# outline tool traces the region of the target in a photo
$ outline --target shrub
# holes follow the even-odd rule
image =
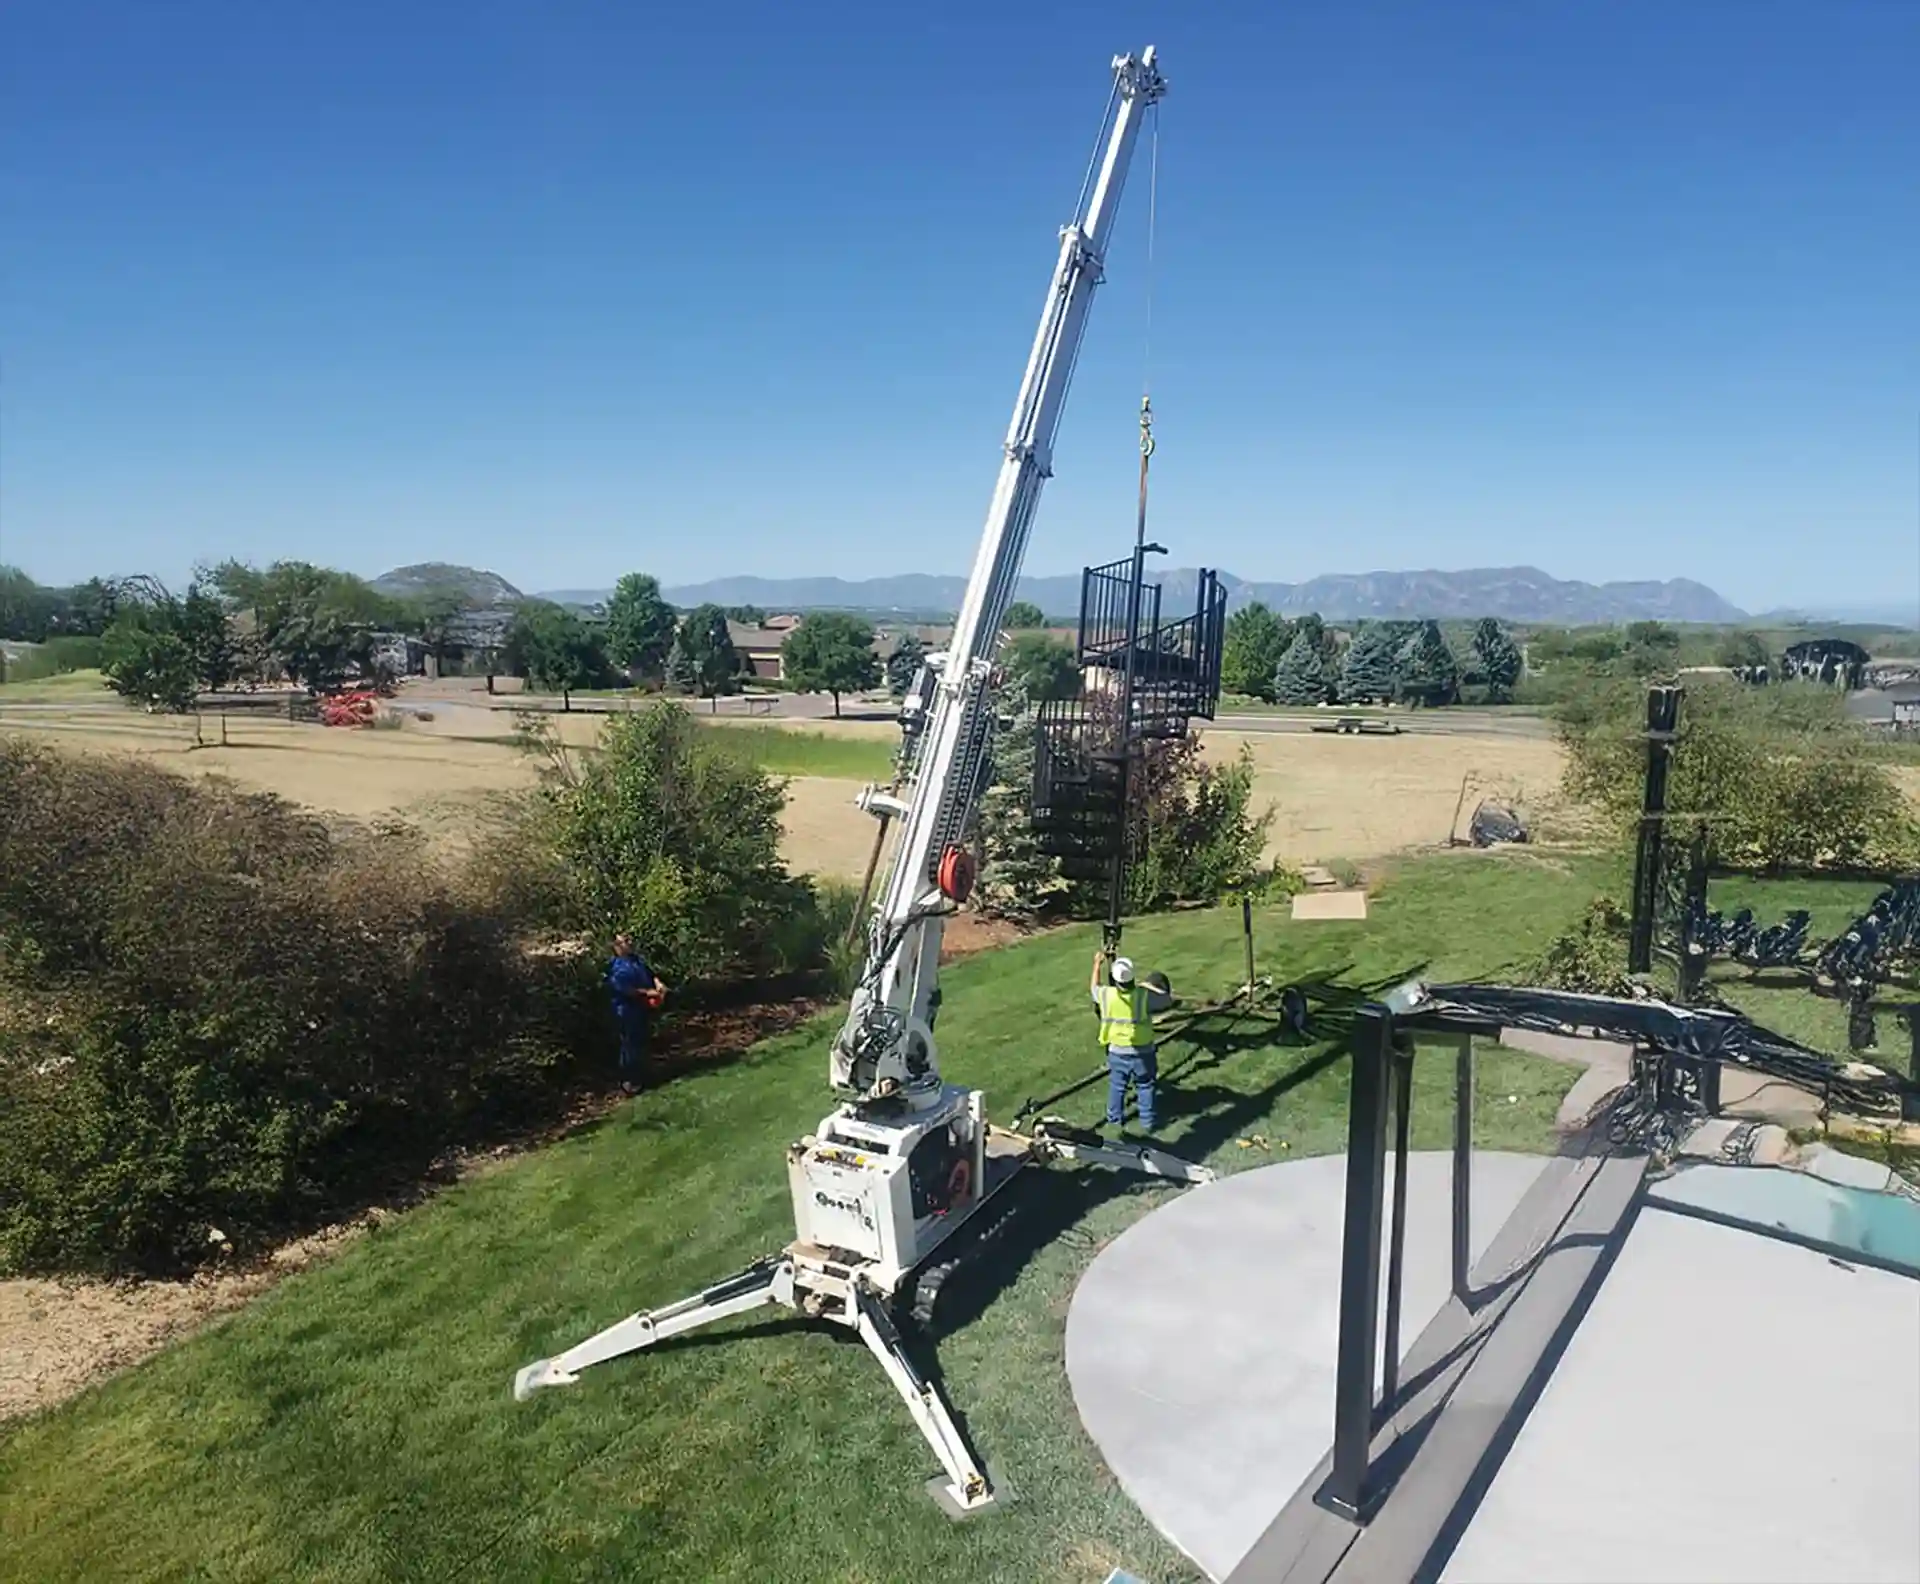
[[[1630,918],[1617,902],[1603,895],[1595,899],[1577,924],[1549,941],[1540,954],[1522,972],[1522,983],[1572,991],[1611,995],[1629,995],[1631,988],[1627,970]]]
[[[1708,824],[1710,862],[1755,869],[1867,868],[1893,870],[1911,867],[1920,849],[1911,816],[1896,782],[1878,761],[1834,690],[1807,683],[1760,689],[1717,680],[1694,683],[1687,690],[1669,776],[1668,807],[1673,814],[1701,816]],[[1571,691],[1558,708],[1559,734],[1568,754],[1566,791],[1604,812],[1624,834],[1640,814],[1645,772],[1645,688],[1630,681],[1604,681]]]
[[[173,776],[138,762],[70,757],[9,741],[0,748],[0,1195],[0,1268],[165,1272],[205,1259],[214,1228],[242,1252],[356,1203],[376,1184],[417,1167],[446,1143],[521,1112],[549,1081],[595,1007],[579,963],[528,952],[512,915],[488,907],[491,893],[434,862],[418,838],[402,829],[342,834],[279,800]]]
[[[816,904],[810,885],[789,875],[779,852],[785,785],[727,747],[676,704],[662,702],[608,719],[593,757],[579,760],[562,749],[548,722],[529,717],[522,727],[525,742],[546,758],[541,787],[529,818],[548,899],[571,926],[604,937],[619,929],[629,931],[669,982],[719,982],[813,966],[794,944],[793,923]]]

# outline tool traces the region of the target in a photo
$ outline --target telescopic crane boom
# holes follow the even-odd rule
[[[1043,485],[1051,473],[1053,443],[1141,125],[1166,88],[1150,46],[1139,56],[1117,56],[1105,140],[1078,212],[1062,232],[1060,250],[1004,444],[1004,457],[973,569],[948,650],[933,659],[915,691],[924,702],[931,695],[904,798],[869,788],[860,801],[871,813],[903,820],[889,877],[870,924],[867,966],[829,1060],[832,1086],[857,1104],[941,1087],[933,1027],[938,1001],[937,976],[944,920],[971,887],[970,864],[961,847],[979,793],[994,724],[989,680],[1004,615],[1014,593]]]

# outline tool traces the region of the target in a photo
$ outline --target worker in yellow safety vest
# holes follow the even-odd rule
[[[1137,982],[1133,962],[1101,950],[1094,955],[1090,991],[1099,1019],[1099,1039],[1108,1056],[1109,1088],[1106,1123],[1115,1127],[1122,1125],[1128,1087],[1135,1091],[1141,1129],[1150,1134],[1156,1130],[1157,1041],[1153,1015],[1173,1004],[1170,992]]]

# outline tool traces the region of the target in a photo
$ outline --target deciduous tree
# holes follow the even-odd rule
[[[1002,651],[1000,661],[1004,673],[1034,702],[1070,698],[1079,692],[1083,681],[1081,669],[1072,647],[1044,632],[1027,631],[1011,638]]]
[[[667,680],[674,686],[710,699],[732,691],[737,686],[742,662],[732,642],[725,609],[709,602],[693,609],[679,623],[667,669]]]
[[[598,634],[577,616],[559,606],[545,601],[526,601],[518,609],[508,635],[507,656],[510,669],[530,680],[538,689],[562,694],[564,711],[570,711],[570,692],[597,684],[606,674],[606,657]]]
[[[607,609],[605,648],[612,663],[627,670],[637,680],[657,680],[663,676],[676,635],[677,619],[674,610],[662,598],[657,580],[647,574],[627,573],[619,579]]]
[[[1008,607],[1002,627],[1009,632],[1046,627],[1046,617],[1040,607],[1031,601],[1017,600]]]
[[[1225,630],[1222,665],[1222,691],[1272,701],[1273,677],[1292,636],[1290,625],[1273,613],[1264,603],[1255,601],[1234,612],[1228,619]]]
[[[856,617],[833,612],[810,616],[787,636],[782,645],[783,664],[788,681],[803,691],[826,691],[833,696],[835,717],[839,717],[841,694],[878,686],[882,674],[875,650],[872,626]]]

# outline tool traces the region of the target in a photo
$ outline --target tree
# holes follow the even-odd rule
[[[518,608],[506,642],[509,667],[545,692],[559,692],[563,699],[563,711],[570,711],[570,692],[599,683],[606,673],[606,657],[598,634],[577,616],[559,606],[543,601],[526,601]]]
[[[1485,674],[1489,702],[1509,702],[1523,670],[1523,659],[1519,649],[1504,626],[1496,618],[1486,617],[1479,622],[1474,632],[1473,649]]]
[[[741,668],[741,660],[731,641],[725,609],[709,602],[693,609],[681,621],[675,636],[666,678],[674,686],[710,699],[734,690]]]
[[[677,619],[674,610],[662,598],[657,580],[649,575],[628,572],[619,579],[607,608],[605,649],[611,661],[629,672],[637,680],[658,680],[664,673],[676,637]]]
[[[1705,817],[1709,862],[1746,868],[1807,869],[1825,866],[1910,874],[1920,851],[1920,833],[1892,772],[1879,760],[1837,693],[1817,689],[1745,687],[1730,679],[1703,679],[1688,685],[1669,772],[1666,806],[1682,831],[1691,827],[1686,814]],[[1646,686],[1621,677],[1571,695],[1559,708],[1556,726],[1568,759],[1564,787],[1572,798],[1598,806],[1625,839],[1641,816],[1646,758]]]
[[[445,665],[459,618],[469,607],[468,601],[451,589],[441,588],[421,593],[404,602],[400,630],[418,637],[438,666]]]
[[[897,699],[904,698],[925,658],[926,647],[916,635],[908,634],[902,637],[885,663],[885,677],[890,694]]]
[[[541,789],[554,841],[571,876],[578,926],[601,936],[623,928],[645,943],[649,959],[670,982],[726,981],[782,969],[782,942],[809,903],[808,887],[788,874],[781,856],[781,817],[786,800],[784,784],[676,705],[662,701],[643,711],[614,716],[601,735],[598,753],[578,764],[548,740],[549,765]]]
[[[120,611],[104,638],[102,669],[110,687],[123,696],[153,709],[180,714],[192,710],[197,690],[193,652],[178,628],[177,616],[163,609],[133,606]]]
[[[1734,670],[1771,667],[1772,658],[1765,642],[1757,633],[1742,630],[1730,633],[1723,640],[1716,651],[1716,663]]]
[[[1010,632],[1046,627],[1046,616],[1038,605],[1026,600],[1017,600],[1008,607],[1003,620],[1003,629]]]
[[[1416,624],[1400,653],[1400,696],[1407,701],[1433,706],[1457,702],[1459,683],[1457,663],[1436,621],[1429,620]]]
[[[871,625],[853,616],[835,613],[824,613],[810,617],[788,634],[782,645],[783,666],[788,680],[801,691],[827,691],[833,696],[835,718],[839,717],[841,694],[878,686],[882,670],[873,649],[874,637]]]
[[[1346,652],[1339,683],[1340,700],[1352,704],[1387,702],[1397,697],[1399,690],[1399,653],[1405,642],[1406,634],[1401,623],[1374,621],[1362,624],[1355,632]]]
[[[190,584],[175,617],[178,633],[188,650],[197,683],[202,688],[213,690],[223,688],[234,679],[239,667],[239,651],[233,639],[227,614],[220,602],[196,583]]]
[[[1622,660],[1627,670],[1636,677],[1648,677],[1671,672],[1677,664],[1680,646],[1679,634],[1658,621],[1641,621],[1628,624],[1625,630],[1625,646]]]
[[[409,610],[403,602],[389,598],[358,577],[303,562],[276,562],[263,571],[231,560],[209,571],[205,581],[233,610],[249,612],[270,672],[283,675],[316,693],[338,686],[351,671],[369,669],[375,631],[405,627]]]
[[[37,643],[45,641],[63,603],[56,590],[41,587],[23,571],[14,567],[0,566],[0,638],[16,641]]]
[[[1272,696],[1277,702],[1293,705],[1317,705],[1326,701],[1330,692],[1328,670],[1318,635],[1303,622],[1297,627],[1292,639],[1276,667],[1272,687]]]
[[[750,605],[731,605],[724,608],[728,620],[750,627],[764,627],[767,620],[767,612],[758,606]]]
[[[1071,698],[1079,692],[1083,682],[1082,671],[1072,647],[1044,632],[1026,631],[1012,638],[1002,651],[1000,664],[1007,677],[1018,686],[1026,697],[1035,702]]]
[[[1222,689],[1226,692],[1271,701],[1274,673],[1292,638],[1291,626],[1272,612],[1264,603],[1255,601],[1234,612],[1226,622],[1222,664]]]

